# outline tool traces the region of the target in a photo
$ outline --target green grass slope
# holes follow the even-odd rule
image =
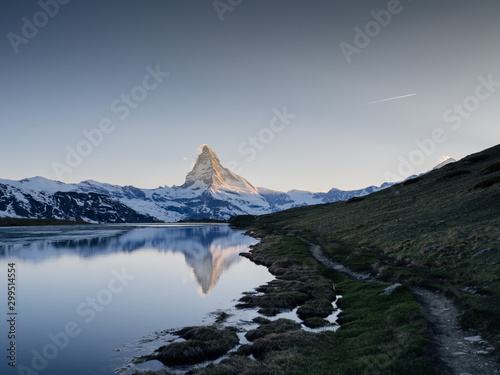
[[[464,309],[463,328],[476,328],[489,338],[495,340],[500,340],[500,145],[468,157],[422,176],[365,197],[329,204],[296,208],[255,218],[255,226],[266,232],[297,233],[322,246],[324,252],[331,258],[359,271],[368,271],[382,280],[443,290],[450,296],[454,297]]]

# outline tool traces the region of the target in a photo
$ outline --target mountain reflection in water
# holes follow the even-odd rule
[[[228,225],[209,225],[172,224],[166,225],[125,226],[121,225],[64,227],[16,228],[0,228],[0,257],[21,259],[31,262],[39,262],[69,254],[85,258],[104,256],[108,254],[122,252],[129,253],[140,250],[151,249],[161,252],[183,253],[187,265],[191,268],[200,288],[201,295],[206,295],[214,289],[222,273],[241,260],[240,253],[246,251],[249,245],[257,241],[247,238],[242,242],[242,232],[231,229]]]

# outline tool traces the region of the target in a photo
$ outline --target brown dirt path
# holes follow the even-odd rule
[[[474,332],[464,332],[460,326],[460,312],[457,306],[451,300],[440,293],[418,288],[411,288],[417,300],[421,304],[425,317],[429,324],[429,331],[436,350],[436,356],[440,364],[439,373],[445,375],[500,375],[500,364],[492,353],[494,349],[493,346]],[[323,253],[320,246],[312,243],[298,236],[299,239],[308,245],[311,255],[321,264],[326,267],[337,271],[350,278],[364,282],[386,284],[366,274],[362,274],[351,270],[347,267],[326,257]]]

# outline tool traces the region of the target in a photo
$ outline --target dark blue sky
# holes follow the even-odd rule
[[[19,179],[38,175],[71,183],[89,179],[117,184],[150,187],[183,183],[201,144],[210,144],[225,164],[256,185],[283,190],[293,189],[326,190],[333,187],[358,188],[432,168],[444,154],[457,158],[499,143],[500,81],[500,2],[491,0],[479,1],[376,1],[244,0],[186,1],[73,0],[61,5],[57,0],[16,1],[1,5],[0,78],[1,178]],[[374,103],[403,96],[407,97]]]

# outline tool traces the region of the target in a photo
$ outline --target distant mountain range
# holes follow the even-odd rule
[[[369,194],[393,185],[393,183],[384,183],[380,187],[372,186],[359,190],[345,191],[334,188],[325,193],[294,190],[283,192],[253,186],[250,182],[222,166],[215,152],[205,144],[191,172],[187,174],[185,183],[181,186],[161,187],[154,189],[141,189],[131,186],[118,186],[89,180],[76,184],[68,184],[39,177],[30,178],[17,181],[0,179],[0,217],[31,218],[49,218],[90,222],[95,223],[129,223],[163,221],[174,222],[181,220],[206,218],[226,220],[232,216],[246,214],[258,215],[275,212],[294,207],[339,201]]]

